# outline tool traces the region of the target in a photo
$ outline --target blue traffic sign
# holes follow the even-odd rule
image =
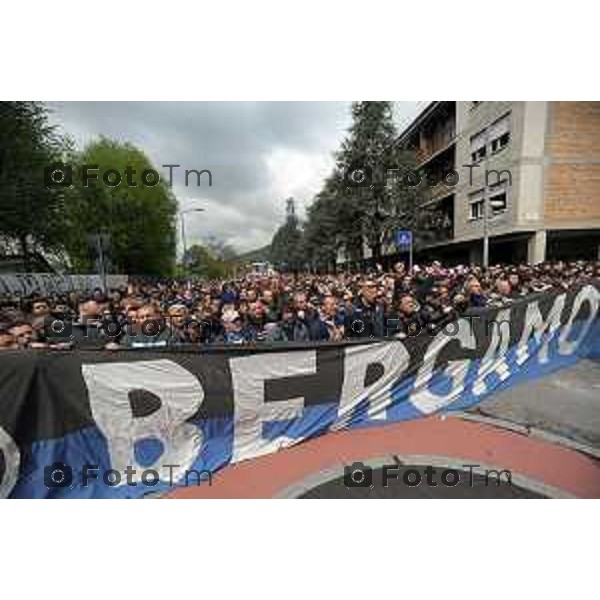
[[[412,230],[396,230],[395,240],[396,246],[401,247],[410,247],[412,244]]]

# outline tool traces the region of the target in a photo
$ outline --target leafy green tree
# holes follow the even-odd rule
[[[69,233],[66,244],[77,270],[91,269],[94,256],[90,246],[90,235],[102,233],[108,236],[108,254],[112,268],[118,272],[147,275],[171,275],[175,266],[177,201],[171,189],[162,180],[154,185],[143,185],[142,173],[156,170],[143,152],[131,144],[102,138],[87,146],[77,158],[78,170],[75,179],[76,184],[67,195],[67,213],[69,225]],[[91,168],[86,171],[99,179],[89,179],[86,187],[83,177],[83,165],[93,165],[97,170]],[[117,186],[118,174],[112,173],[104,180],[103,175],[113,168],[122,178]],[[155,183],[155,178],[151,174],[146,177],[147,183]],[[128,180],[135,184],[130,186]]]
[[[232,266],[229,262],[218,256],[208,247],[198,244],[193,244],[187,251],[182,261],[181,276],[185,277],[191,276],[206,280],[221,279],[227,278],[231,273]]]
[[[306,247],[312,262],[322,269],[332,262],[339,249],[343,247],[347,261],[356,262],[362,258],[364,241],[369,246],[375,262],[381,257],[383,247],[392,240],[394,231],[399,228],[415,229],[416,224],[415,215],[420,192],[418,188],[407,184],[403,177],[409,171],[416,170],[416,156],[412,153],[399,149],[395,142],[397,133],[392,117],[391,102],[355,102],[352,106],[353,123],[336,156],[337,169],[327,179],[308,210],[308,221],[305,227]]]
[[[26,268],[31,268],[31,260],[33,256],[42,252],[60,253],[65,233],[64,210],[64,188],[48,188],[44,179],[45,169],[56,162],[60,162],[65,148],[65,140],[48,121],[47,110],[41,102],[0,102],[0,236],[19,250],[24,259]]]
[[[323,188],[308,208],[308,218],[304,230],[304,241],[307,255],[312,267],[323,271],[334,271],[339,247],[345,244],[346,240],[343,236],[344,230],[352,231],[350,224],[345,222],[353,218],[344,205],[344,201],[337,192],[341,184],[338,171],[334,171],[325,182]]]
[[[294,202],[291,198],[287,200],[288,212],[285,223],[277,230],[273,237],[270,250],[270,255],[271,261],[281,270],[295,272],[302,270],[306,263],[306,259],[303,235],[299,220],[295,213]]]
[[[350,211],[356,214],[351,226],[354,231],[345,230],[345,236],[353,249],[357,249],[355,232],[360,233],[360,243],[365,238],[376,260],[380,256],[383,235],[386,229],[388,217],[393,213],[393,196],[387,182],[386,166],[392,163],[391,143],[396,135],[391,104],[391,102],[354,102],[352,108],[353,123],[346,138],[343,142],[337,157],[339,169],[344,172],[346,186],[345,195]],[[364,177],[364,183],[369,185],[351,186],[351,179]]]

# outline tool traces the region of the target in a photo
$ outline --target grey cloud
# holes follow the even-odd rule
[[[234,245],[240,250],[247,250],[268,243],[282,216],[284,198],[295,191],[300,204],[308,202],[320,188],[322,172],[333,166],[332,156],[350,124],[350,102],[50,102],[53,118],[82,147],[100,135],[132,142],[143,150],[155,165],[180,164],[182,168],[174,171],[174,190],[182,206],[203,206],[207,211],[186,221],[187,236],[190,243],[212,235]],[[213,186],[196,187],[193,176],[189,187],[184,186],[183,169],[209,169],[213,176]],[[416,102],[397,103],[399,121],[414,115]]]

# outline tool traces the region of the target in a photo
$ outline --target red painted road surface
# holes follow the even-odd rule
[[[448,463],[461,464],[470,463],[510,470],[513,477],[520,475],[534,482],[559,490],[568,495],[583,498],[600,498],[600,463],[587,455],[565,447],[487,424],[455,418],[430,417],[423,419],[364,429],[329,433],[273,454],[226,467],[213,476],[212,485],[191,486],[177,489],[165,496],[171,498],[275,498],[286,489],[336,466],[341,477],[343,465],[349,465],[356,461],[367,461],[392,455],[414,455],[449,458]]]

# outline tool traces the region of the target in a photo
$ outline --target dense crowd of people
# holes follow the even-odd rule
[[[413,335],[423,330],[436,331],[452,320],[475,309],[506,306],[521,298],[554,289],[568,289],[578,284],[600,279],[600,262],[548,262],[537,265],[497,265],[485,270],[478,266],[444,266],[438,262],[408,268],[399,262],[390,273],[379,267],[367,273],[248,275],[237,280],[204,282],[132,282],[125,286],[105,292],[99,288],[88,294],[73,292],[62,294],[0,297],[0,349],[98,347],[109,349],[217,344],[246,344],[266,342],[324,342],[355,338]]]

